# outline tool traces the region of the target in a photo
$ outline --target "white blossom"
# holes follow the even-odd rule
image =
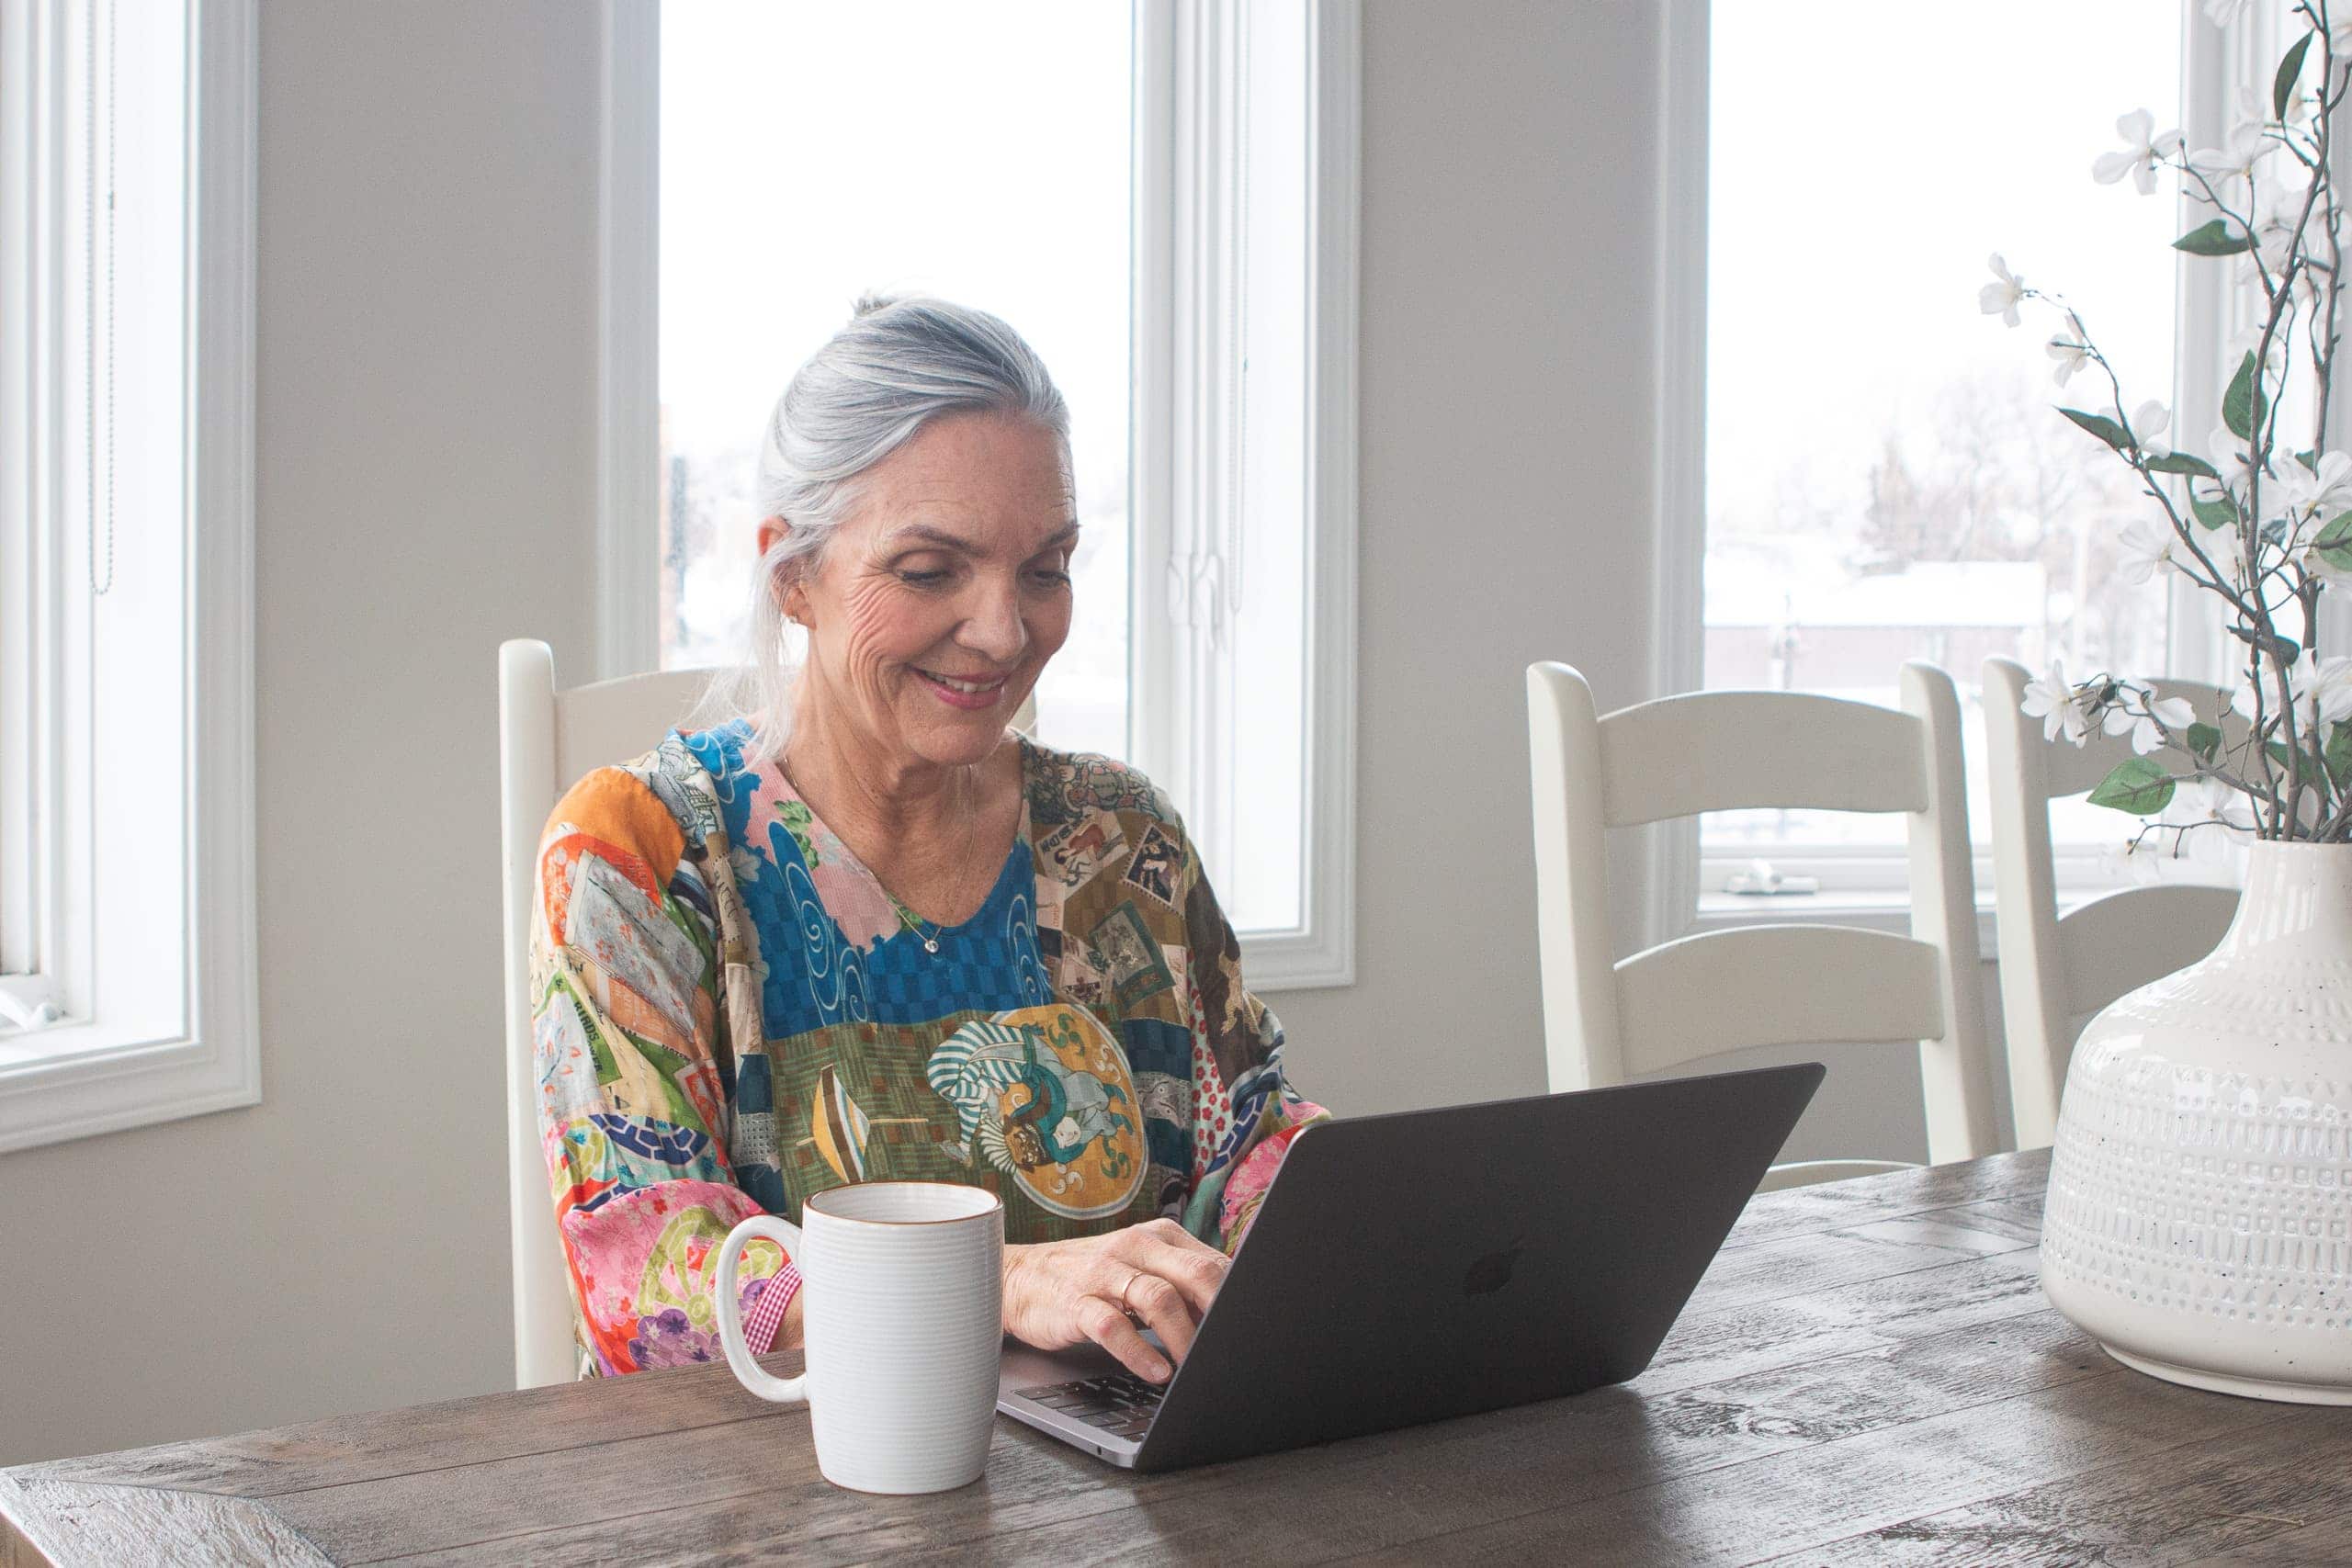
[[[2177,698],[2163,698],[2147,705],[2145,710],[2135,714],[2120,700],[2108,709],[2102,722],[2103,732],[2110,737],[2129,733],[2132,750],[2141,756],[2154,752],[2165,744],[2165,731],[2184,732],[2195,720],[2194,709],[2187,701]]]
[[[2308,187],[2265,186],[2257,193],[2254,209],[2253,251],[2239,254],[2237,275],[2242,283],[2266,277],[2273,289],[2298,249],[2307,257],[2323,257],[2329,247],[2329,219],[2325,205],[2314,205],[2306,218],[2304,209]],[[2294,282],[2296,296],[2307,303],[2315,298],[2319,280],[2311,268],[2299,268]],[[2283,352],[2285,344],[2276,333],[2272,339],[2273,353]],[[2249,329],[2258,342],[2260,327]],[[2251,342],[2237,355],[2253,351]]]
[[[2317,718],[2330,726],[2352,716],[2352,658],[2337,657],[2323,661],[2309,682],[2308,696]]]
[[[2074,373],[2083,368],[2088,361],[2087,344],[2060,333],[2048,341],[2046,351],[2051,358],[2057,362],[2053,375],[2057,384],[2064,386]]]
[[[2189,164],[2214,183],[2229,179],[2252,179],[2257,164],[2278,150],[2278,142],[2267,134],[2267,124],[2257,118],[2240,121],[2227,133],[2222,147],[2199,150],[2190,155]]]
[[[2318,457],[2316,472],[2304,467],[2300,459],[2286,460],[2274,479],[2271,494],[2282,504],[2291,524],[2298,525],[2322,513],[2330,518],[2352,507],[2352,454],[2333,450]]]
[[[2099,154],[2093,165],[2093,178],[2102,184],[2115,184],[2129,173],[2137,189],[2143,196],[2154,193],[2157,161],[2177,152],[2183,141],[2177,130],[2154,134],[2153,115],[2143,107],[2122,116],[2115,124],[2125,143],[2124,150]]]
[[[1982,286],[1979,296],[1980,310],[1983,314],[2000,314],[2006,326],[2016,327],[2021,323],[2018,306],[2025,292],[2021,276],[2012,274],[2007,267],[2002,254],[1996,253],[1989,257],[1989,266],[1997,281]]]
[[[2066,682],[2062,660],[2053,659],[2048,675],[2029,680],[2022,694],[2019,710],[2028,716],[2043,719],[2045,741],[2055,742],[2063,733],[2065,739],[2078,746],[2086,744],[2091,727],[2091,716],[2083,697]]]
[[[2223,486],[2233,493],[2243,493],[2252,471],[2247,442],[2223,425],[2215,427],[2209,437],[2208,451]]]
[[[2177,532],[2165,521],[2151,514],[2136,515],[2124,530],[2117,570],[2123,581],[2133,584],[2146,583],[2163,565],[2180,570],[2189,558]]]
[[[2158,438],[2169,426],[2169,412],[2161,401],[2151,400],[2142,403],[2127,420],[2120,409],[2111,405],[2105,411],[2109,418],[2126,430],[2132,445],[2149,457],[2164,456],[2171,449]]]
[[[2307,733],[2352,716],[2352,658],[2331,658],[2316,665],[2307,649],[2287,670],[2289,694],[2297,726]],[[2267,664],[2260,670],[2258,698],[2266,717],[2277,717],[2278,679],[2275,666]],[[2258,694],[2253,682],[2243,682],[2230,693],[2229,711],[2250,719],[2256,716]]]
[[[2194,782],[2188,790],[2178,792],[2177,797],[2188,796],[2184,815],[2189,823],[2199,825],[2217,825],[2239,831],[2250,830],[2254,825],[2251,805],[2245,794],[2218,776],[2207,773]]]

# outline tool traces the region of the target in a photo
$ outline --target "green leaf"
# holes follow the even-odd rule
[[[2352,781],[2352,720],[2338,721],[2331,730],[2324,755],[2328,774],[2339,788]]]
[[[2234,232],[2224,219],[2216,218],[2173,241],[2173,248],[2198,256],[2221,257],[2242,254],[2251,249],[2250,237],[2243,232]]]
[[[2191,510],[2198,523],[2208,529],[2217,528],[2235,523],[2237,513],[2233,502],[2224,497],[2210,500],[2191,498]]]
[[[2189,750],[2199,759],[2210,762],[2219,752],[2223,738],[2218,727],[2200,722],[2190,724],[2185,733],[2185,740]]]
[[[2131,441],[2123,427],[2115,421],[2102,415],[2062,407],[2059,412],[2076,425],[2120,452],[2129,448]]]
[[[2346,513],[2337,516],[2323,527],[2313,538],[2312,551],[2323,562],[2340,570],[2352,571],[2352,513]]]
[[[2267,404],[2260,387],[2256,367],[2256,355],[2250,351],[2245,355],[2223,397],[2222,413],[2225,425],[2234,434],[2251,441],[2256,426],[2267,417]]]
[[[2219,481],[2219,471],[2203,459],[2188,453],[2174,452],[2149,459],[2147,466],[2151,471],[2171,474],[2195,476]]]
[[[2091,805],[2106,807],[2137,816],[2147,816],[2161,811],[2174,797],[2176,784],[2160,764],[2146,757],[2132,757],[2114,768],[2087,796]]]
[[[2273,96],[2274,116],[2284,119],[2312,36],[2307,32],[2287,52],[2280,63],[2274,80]]]
[[[2301,647],[2295,640],[2273,634],[2266,638],[2262,634],[2241,626],[2232,625],[2226,628],[2230,634],[2249,646],[2266,653],[2282,666],[2292,664],[2300,654]]]

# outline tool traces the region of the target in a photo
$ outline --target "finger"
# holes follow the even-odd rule
[[[1183,1296],[1195,1320],[1205,1314],[1221,1286],[1231,1261],[1224,1254],[1198,1241],[1171,1222],[1168,1225],[1174,1237],[1158,1230],[1157,1224],[1141,1228],[1131,1260],[1142,1270],[1170,1281]]]
[[[1185,1297],[1169,1280],[1147,1274],[1130,1280],[1122,1298],[1159,1337],[1171,1358],[1180,1364],[1187,1355],[1194,1338],[1195,1320]]]
[[[1171,1372],[1169,1361],[1148,1344],[1119,1305],[1097,1296],[1089,1296],[1080,1303],[1079,1323],[1086,1337],[1110,1353],[1130,1371],[1151,1382],[1165,1382]]]

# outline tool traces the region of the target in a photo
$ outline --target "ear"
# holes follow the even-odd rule
[[[802,562],[795,562],[778,575],[770,587],[786,618],[806,626],[807,600]],[[757,558],[764,562],[772,550],[789,535],[791,526],[782,516],[770,516],[760,521],[755,535]]]

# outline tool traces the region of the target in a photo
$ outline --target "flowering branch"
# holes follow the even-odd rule
[[[2117,120],[2123,146],[2095,160],[2093,178],[2154,194],[2159,170],[2175,172],[2211,217],[2173,243],[2190,256],[2236,259],[2242,282],[2262,300],[2256,328],[2240,339],[2207,457],[2162,445],[2170,414],[2156,401],[2126,415],[2123,383],[2074,309],[2025,283],[1996,254],[1979,306],[2014,327],[2029,302],[2057,309],[2064,329],[2047,344],[2060,386],[2086,365],[2098,368],[2114,400],[2105,412],[2065,407],[2058,411],[2131,468],[2159,513],[2126,527],[2121,571],[2132,582],[2176,571],[2227,607],[2226,630],[2245,647],[2244,685],[2228,693],[2222,728],[2198,721],[2188,702],[2109,673],[2070,683],[2060,668],[2029,684],[2024,711],[2044,719],[2046,736],[2086,745],[2093,733],[2131,737],[2132,754],[2093,791],[2092,801],[2144,816],[2166,809],[2184,784],[2200,791],[2205,811],[2190,827],[2221,823],[2272,839],[2352,840],[2352,658],[2322,658],[2316,645],[2321,592],[2352,579],[2352,454],[2327,449],[2344,271],[2343,216],[2331,175],[2335,120],[2352,87],[2352,28],[2331,24],[2327,0],[2292,0],[2298,35],[2277,65],[2267,100],[2249,96],[2221,147],[2188,152],[2178,131],[2159,131],[2144,108]],[[2308,384],[2312,419],[2309,448],[2295,452],[2279,429],[2294,391]],[[2261,167],[2283,151],[2290,186],[2267,185]],[[2233,19],[2244,0],[2215,17]]]

